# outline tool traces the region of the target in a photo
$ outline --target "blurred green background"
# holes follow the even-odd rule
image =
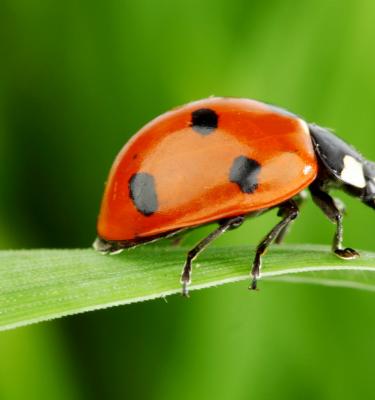
[[[260,1],[240,0],[192,0],[188,2],[117,0],[99,1],[1,0],[0,7],[0,248],[63,247],[89,247],[95,235],[95,223],[104,182],[113,158],[129,137],[151,118],[177,105],[214,94],[255,98],[283,106],[319,124],[332,127],[370,158],[375,159],[375,23],[375,3],[371,0]],[[245,282],[193,293],[190,301],[176,297],[84,314],[0,334],[0,399],[256,399],[345,399],[373,397],[375,294],[347,289],[263,282],[259,293],[248,293]],[[373,211],[341,194],[349,209],[345,224],[345,244],[374,251]],[[318,209],[309,203],[286,241],[290,243],[330,243],[334,229]],[[277,220],[274,212],[222,237],[215,245],[250,243],[255,245]],[[185,242],[191,244],[206,233],[206,227],[190,235]]]

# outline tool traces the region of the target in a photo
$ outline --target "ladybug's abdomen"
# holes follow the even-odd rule
[[[187,105],[163,115],[144,127],[123,149],[112,168],[103,201],[98,226],[99,236],[107,240],[134,240],[162,234],[186,227],[195,226],[231,216],[240,215],[279,204],[304,189],[316,177],[317,165],[308,129],[303,121],[291,115],[281,113],[264,104],[245,99],[210,98]]]

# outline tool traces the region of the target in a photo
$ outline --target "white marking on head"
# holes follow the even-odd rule
[[[303,169],[303,173],[304,175],[308,175],[312,170],[312,166],[310,165],[306,165]]]
[[[346,155],[343,160],[344,164],[344,167],[342,171],[340,176],[342,180],[346,183],[359,188],[364,188],[366,185],[363,169],[362,163],[354,158],[348,155]]]

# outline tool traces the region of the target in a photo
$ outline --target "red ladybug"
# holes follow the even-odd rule
[[[332,247],[335,254],[344,259],[350,259],[359,256],[355,250],[342,247],[342,219],[343,211],[328,193],[331,187],[338,187],[359,198],[368,205],[375,209],[375,164],[366,160],[355,150],[328,130],[306,122],[297,116],[282,109],[250,99],[213,97],[190,103],[163,114],[144,126],[123,148],[115,160],[110,173],[103,198],[97,227],[98,237],[94,244],[95,249],[104,253],[116,253],[125,249],[172,235],[187,229],[216,221],[219,227],[196,245],[187,255],[181,278],[183,294],[187,295],[191,277],[192,260],[216,238],[226,231],[240,226],[247,217],[256,216],[277,206],[281,220],[258,245],[253,263],[251,288],[255,290],[257,279],[260,275],[261,257],[273,240],[280,243],[290,223],[298,216],[298,207],[302,191],[308,186],[314,201],[336,226],[336,230]]]

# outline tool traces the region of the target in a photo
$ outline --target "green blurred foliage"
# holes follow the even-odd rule
[[[0,7],[0,242],[2,248],[89,246],[95,235],[95,222],[104,182],[113,158],[129,137],[151,118],[176,105],[214,94],[255,98],[283,106],[313,121],[336,129],[342,137],[356,145],[367,156],[375,160],[375,52],[375,2],[368,0],[267,1],[221,0],[174,2],[169,0],[127,1],[101,1],[1,0]],[[374,294],[350,290],[286,284],[264,283],[259,293],[248,293],[244,283],[194,293],[189,301],[177,297],[87,314],[0,334],[0,399],[183,399],[188,398],[245,399],[335,399],[368,398],[372,396],[372,369],[375,359]],[[375,250],[372,228],[373,212],[355,200],[339,194],[348,205],[345,242],[350,246]],[[287,241],[296,242],[329,243],[334,229],[316,208],[308,203]],[[277,219],[272,213],[222,237],[215,245],[256,243]],[[187,239],[190,244],[205,234],[208,227],[193,232]]]

